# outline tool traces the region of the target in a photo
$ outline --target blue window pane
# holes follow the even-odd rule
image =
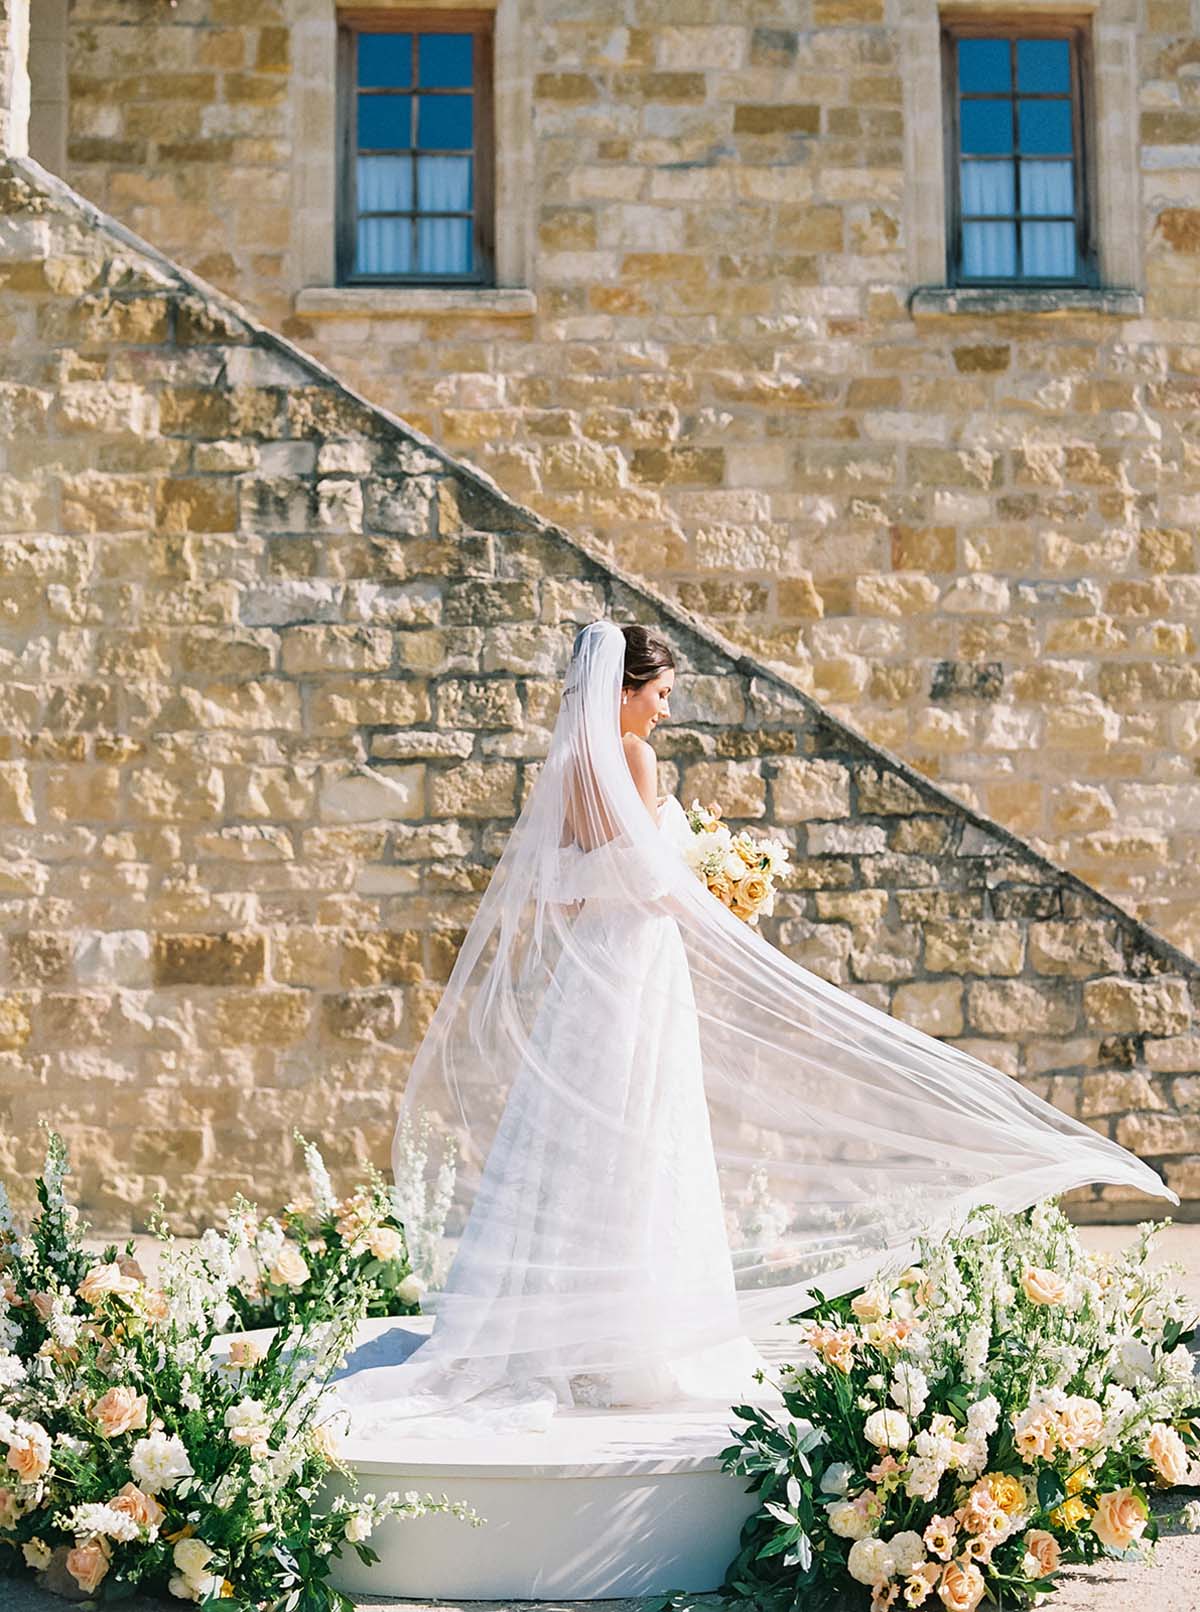
[[[1013,163],[1000,161],[962,161],[961,166],[961,186],[962,212],[966,215],[1011,215],[1016,213]]]
[[[411,95],[380,95],[358,96],[358,145],[360,149],[406,149],[411,147]]]
[[[421,34],[419,45],[419,84],[423,87],[472,88],[473,38],[470,34]]]
[[[964,278],[990,279],[1015,277],[1016,269],[1016,225],[1008,223],[963,223],[963,261],[962,270]]]
[[[1068,93],[1070,89],[1070,59],[1069,46],[1067,40],[1029,39],[1017,41],[1017,78],[1019,91],[1038,93]]]
[[[1020,148],[1023,153],[1069,154],[1072,150],[1071,106],[1068,101],[1023,101],[1018,101],[1018,123]]]
[[[1008,153],[1012,148],[1012,123],[1011,102],[1006,101],[962,101],[961,106],[961,149],[963,153]]]
[[[472,159],[466,156],[421,156],[417,158],[418,180],[418,207],[421,212],[469,211],[472,204],[471,190]]]
[[[471,220],[452,218],[423,218],[418,221],[418,273],[434,275],[457,275],[470,273],[472,268],[471,235]]]
[[[1030,223],[1022,226],[1023,273],[1026,278],[1072,278],[1076,272],[1075,229],[1073,223]]]
[[[412,84],[412,34],[363,33],[358,34],[358,85],[364,88],[390,87],[405,88]]]
[[[1073,162],[1039,160],[1020,163],[1021,210],[1023,214],[1042,215],[1074,215]]]
[[[409,156],[375,156],[357,158],[357,205],[360,212],[412,211],[413,207],[413,159]]]
[[[356,272],[363,274],[403,274],[412,272],[412,220],[405,218],[365,218],[358,221]]]
[[[419,98],[418,127],[418,144],[423,149],[469,149],[472,144],[472,109],[473,97],[469,95],[446,95],[442,96],[423,96]]]
[[[958,44],[958,82],[960,91],[968,93],[1002,93],[1011,89],[1010,42],[1005,39],[959,39]]]

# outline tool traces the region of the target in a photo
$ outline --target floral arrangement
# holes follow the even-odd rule
[[[393,1315],[418,1313],[423,1287],[411,1266],[404,1221],[399,1216],[399,1193],[388,1187],[379,1171],[368,1164],[366,1181],[344,1199],[337,1199],[323,1158],[317,1146],[296,1133],[305,1155],[309,1194],[285,1205],[279,1216],[263,1216],[240,1195],[226,1216],[226,1226],[245,1251],[251,1269],[238,1278],[230,1292],[238,1321],[247,1330],[280,1325],[299,1312],[316,1321],[341,1315],[350,1290],[368,1287],[367,1315]]]
[[[789,866],[788,851],[780,841],[769,838],[755,839],[747,829],[734,833],[722,820],[721,808],[716,802],[703,807],[695,797],[685,814],[694,839],[683,851],[689,866],[734,914],[754,926],[761,916],[770,916],[774,907],[775,881]]]
[[[1131,1553],[1158,1536],[1149,1491],[1199,1482],[1197,1399],[1186,1307],[1171,1278],[1178,1268],[1147,1269],[1153,1224],[1116,1259],[1090,1255],[1060,1210],[1045,1202],[1016,1216],[979,1207],[960,1230],[941,1241],[919,1240],[917,1265],[883,1275],[855,1295],[819,1302],[812,1315],[795,1324],[800,1351],[779,1384],[787,1413],[740,1405],[738,1440],[722,1456],[728,1470],[750,1477],[763,1505],[746,1525],[724,1592],[770,1612],[854,1604],[875,1612],[922,1607],[971,1612],[985,1597],[999,1606],[1027,1606],[1051,1591],[1062,1563]],[[1189,1527],[1200,1526],[1200,1500],[1192,1500],[1178,1513]]]
[[[339,1495],[319,1510],[318,1492],[331,1469],[354,1481],[338,1454],[338,1434],[328,1385],[378,1291],[368,1265],[355,1259],[357,1236],[347,1227],[344,1265],[334,1267],[308,1313],[292,1309],[268,1343],[219,1336],[238,1313],[235,1267],[243,1250],[237,1223],[223,1235],[210,1229],[191,1247],[179,1245],[159,1218],[160,1260],[157,1281],[150,1283],[134,1256],[132,1242],[91,1255],[82,1246],[87,1227],[63,1195],[68,1159],[61,1139],[51,1133],[44,1171],[36,1184],[38,1208],[22,1236],[0,1188],[0,1572],[36,1571],[41,1586],[74,1599],[124,1600],[137,1591],[169,1593],[182,1600],[288,1612],[351,1612],[351,1603],[327,1581],[331,1563],[350,1545],[365,1563],[379,1559],[365,1542],[382,1519],[445,1511],[478,1523],[471,1509],[428,1494]]]

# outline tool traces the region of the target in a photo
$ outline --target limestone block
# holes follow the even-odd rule
[[[422,955],[422,936],[415,930],[399,931],[349,932],[343,937],[339,978],[343,989],[355,989],[419,982],[425,977]]]
[[[705,805],[714,802],[720,806],[724,816],[730,819],[761,818],[765,812],[766,789],[760,762],[718,761],[705,761],[685,767],[678,795],[686,807],[696,797]]]
[[[964,921],[932,922],[926,927],[925,966],[928,971],[995,976],[1012,976],[1020,973],[1024,962],[1024,938],[1021,925],[1015,922]]]
[[[346,590],[343,584],[314,579],[294,580],[281,579],[263,587],[247,588],[241,596],[240,618],[248,627],[275,626],[305,623],[325,623],[337,621],[342,613]]]
[[[1112,1113],[1127,1113],[1131,1110],[1151,1111],[1166,1108],[1165,1098],[1141,1071],[1105,1071],[1083,1077],[1080,1100],[1080,1115],[1085,1118]]]
[[[403,999],[399,990],[348,992],[324,996],[321,1001],[321,1020],[323,1032],[332,1039],[362,1042],[385,1041],[394,1037],[399,1029],[402,1017]]]
[[[292,990],[264,990],[251,992],[231,992],[223,995],[213,1011],[216,1031],[221,1045],[253,1044],[271,1047],[297,1041],[306,1034],[312,1011],[312,1002],[308,993]]]
[[[319,814],[324,821],[341,822],[364,822],[396,818],[419,818],[425,815],[425,767],[420,765],[366,768],[348,776],[329,781],[322,786],[319,796]]]
[[[467,761],[448,769],[429,769],[428,787],[430,816],[439,817],[462,816],[468,818],[508,817],[514,814],[516,807],[517,767],[508,761],[483,762]]]
[[[772,787],[775,820],[781,823],[846,818],[850,811],[849,783],[850,775],[847,767],[835,762],[784,757],[777,762]]]
[[[948,980],[932,982],[914,982],[898,986],[892,999],[891,1010],[895,1015],[914,1027],[934,1036],[943,1037],[960,1035],[964,1029],[963,988],[959,981]]]
[[[29,1039],[32,1032],[29,1004],[24,998],[12,994],[0,996],[0,1051],[7,1052],[19,1051]]]
[[[930,806],[914,786],[897,774],[870,767],[859,767],[854,770],[858,812],[862,814],[881,815],[902,815],[931,810]]]
[[[310,729],[316,733],[339,733],[364,727],[378,726],[399,727],[430,721],[430,705],[427,685],[423,681],[390,677],[358,679],[334,679],[320,683],[311,693],[308,702]]]
[[[851,932],[841,925],[817,924],[799,920],[788,920],[778,924],[778,942],[782,949],[799,964],[831,983],[841,985],[848,983]]]
[[[0,822],[12,823],[17,822],[33,824],[36,820],[36,815],[28,770],[25,766],[15,763],[0,763]]]
[[[152,982],[152,943],[150,935],[141,930],[117,930],[81,934],[75,939],[73,958],[74,975],[81,984],[133,987],[148,987]]]
[[[265,938],[261,933],[230,933],[159,934],[154,937],[153,964],[155,985],[159,987],[260,985],[265,977]]]
[[[1141,981],[1113,977],[1084,983],[1083,1002],[1085,1019],[1088,1024],[1102,1030],[1122,1032],[1141,1032],[1157,1036],[1177,1036],[1187,1031],[1191,1024],[1191,1011],[1186,982],[1178,979]]]
[[[385,629],[357,625],[325,624],[286,627],[281,634],[281,658],[283,670],[294,677],[341,671],[387,671],[391,663],[391,636]]]
[[[522,719],[521,705],[515,684],[509,680],[472,679],[468,680],[440,681],[436,687],[437,719],[439,727],[450,729],[507,728],[521,727]]]
[[[1187,1073],[1200,1070],[1200,1034],[1168,1037],[1160,1040],[1148,1038],[1145,1043],[1145,1059],[1148,1067],[1152,1070],[1170,1073]]]
[[[1065,1034],[1075,1029],[1078,1016],[1077,1002],[1069,987],[1014,980],[980,980],[968,987],[968,1010],[970,1023],[981,1032],[1022,1040],[1034,1035]]]
[[[891,983],[901,980],[909,980],[917,971],[921,940],[920,931],[915,925],[894,929],[880,928],[867,934],[860,932],[855,936],[851,951],[852,976],[858,980]]]
[[[1116,1138],[1119,1143],[1142,1157],[1156,1158],[1163,1155],[1193,1153],[1200,1149],[1200,1116],[1138,1113],[1125,1115],[1117,1121]]]
[[[870,929],[881,923],[886,915],[889,903],[888,892],[880,890],[856,890],[852,891],[819,891],[814,898],[815,911],[820,919],[847,922],[855,929]]]
[[[1118,971],[1122,964],[1115,925],[1098,921],[1076,920],[1064,922],[1031,923],[1029,930],[1029,956],[1031,966],[1040,973],[1069,975],[1078,978]]]
[[[860,855],[881,853],[887,850],[886,831],[879,825],[846,822],[842,823],[814,823],[807,829],[807,848],[810,855]]]

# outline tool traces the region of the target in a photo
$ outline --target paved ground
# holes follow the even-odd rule
[[[1057,1593],[1046,1603],[1050,1612],[1129,1612],[1134,1606],[1146,1612],[1200,1612],[1200,1537],[1167,1525],[1150,1561],[1135,1563],[1109,1562],[1064,1573]],[[1183,1285],[1200,1311],[1200,1225],[1170,1226],[1159,1239],[1159,1260],[1178,1262],[1186,1268]],[[52,1612],[63,1607],[63,1601],[21,1580],[0,1580],[0,1612]],[[487,1602],[438,1602],[434,1606],[391,1598],[363,1597],[356,1603],[360,1609],[391,1608],[398,1612],[505,1612],[513,1603]],[[615,1600],[599,1603],[518,1603],[525,1612],[558,1612],[586,1612],[599,1605],[606,1612],[642,1612],[644,1601]],[[1098,1249],[1117,1249],[1132,1238],[1132,1227],[1083,1227],[1080,1233],[1086,1245]],[[177,1612],[182,1603],[176,1599],[156,1600],[140,1598],[122,1604],[130,1612]],[[153,1239],[138,1239],[140,1256],[149,1271],[154,1255]],[[710,1612],[723,1606],[718,1597],[693,1597],[692,1606]],[[1161,1511],[1174,1510],[1185,1496],[1181,1491],[1170,1499],[1164,1497],[1155,1507]],[[853,1612],[865,1612],[865,1599],[853,1604]]]

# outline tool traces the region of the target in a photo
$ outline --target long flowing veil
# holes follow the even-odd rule
[[[814,1287],[830,1295],[856,1286],[921,1232],[937,1233],[983,1201],[1011,1210],[1087,1182],[1120,1183],[1179,1202],[1150,1166],[969,1053],[936,1040],[817,977],[779,951],[714,897],[684,860],[679,836],[690,833],[678,802],[666,801],[673,816],[656,825],[638,793],[620,742],[619,719],[625,640],[617,624],[597,619],[577,633],[546,758],[484,893],[412,1067],[401,1105],[397,1137],[432,1126],[431,1172],[447,1139],[457,1150],[458,1169],[447,1227],[450,1253],[481,1191],[487,1194],[488,1246],[522,1269],[521,1281],[479,1270],[428,1301],[464,1384],[485,1385],[525,1350],[531,1365],[567,1351],[583,1370],[615,1368],[628,1344],[627,1294],[618,1265],[599,1256],[574,1269],[578,1249],[602,1246],[604,1227],[577,1222],[600,1211],[608,1163],[641,1123],[638,1103],[609,1101],[604,1074],[609,1039],[615,1067],[627,1020],[663,1007],[694,1016],[737,1301],[723,1305],[677,1281],[654,1315],[657,1347],[687,1353],[757,1329],[802,1310]],[[588,1049],[588,1078],[547,1054],[539,1027],[581,965],[606,1047]],[[522,1107],[522,1153],[504,1158],[505,1191],[488,1179],[487,1163],[511,1099]],[[601,909],[624,915],[611,948],[578,941],[580,914]],[[427,1344],[404,1377],[368,1371],[357,1398],[377,1401],[420,1381],[413,1371]],[[687,970],[659,969],[663,919],[673,922],[686,952]],[[627,943],[638,915],[661,926],[653,948]],[[393,1160],[398,1177],[410,1162],[406,1152]],[[679,1251],[660,1250],[664,1273]]]

